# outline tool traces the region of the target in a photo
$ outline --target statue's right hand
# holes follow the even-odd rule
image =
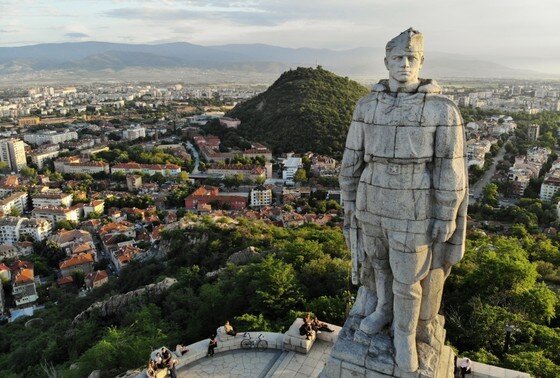
[[[356,210],[356,205],[355,201],[345,201],[344,204],[344,226],[350,226]]]

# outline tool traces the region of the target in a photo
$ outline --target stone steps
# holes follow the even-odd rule
[[[275,359],[270,367],[261,378],[270,378],[275,376],[274,373],[276,372],[283,362],[288,354],[292,353],[294,352],[282,351]]]

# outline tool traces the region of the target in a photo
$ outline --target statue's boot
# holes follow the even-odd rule
[[[375,311],[362,320],[359,329],[369,335],[373,335],[380,332],[384,327],[390,324],[393,318],[393,293],[392,288],[393,276],[390,269],[375,269],[375,279],[377,295],[377,305]]]
[[[420,310],[422,295],[422,288],[420,282],[412,284],[403,284],[393,280],[394,302],[395,311],[394,316],[394,334],[395,362],[400,369],[405,372],[415,372],[419,366],[416,342],[416,331]]]
[[[374,291],[365,286],[361,286],[358,291],[355,303],[350,311],[349,316],[355,316],[364,317],[374,312],[376,307],[377,301],[377,297]]]

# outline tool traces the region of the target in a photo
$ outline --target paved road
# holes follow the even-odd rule
[[[498,163],[502,161],[505,153],[505,147],[506,141],[497,154],[493,159],[493,164],[489,168],[483,175],[469,190],[470,195],[469,200],[470,203],[475,203],[480,197],[485,186],[490,182],[496,171],[496,167]]]
[[[184,144],[185,148],[186,148],[190,151],[193,156],[195,160],[195,164],[194,168],[191,173],[198,174],[196,173],[200,173],[199,169],[200,159],[199,154],[198,152],[190,142],[185,142]]]

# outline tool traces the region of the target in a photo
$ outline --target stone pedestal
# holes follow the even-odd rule
[[[376,378],[392,377],[409,378],[450,378],[454,376],[453,372],[454,354],[450,347],[444,345],[445,335],[445,329],[443,328],[444,318],[439,315],[429,324],[425,324],[418,328],[417,344],[420,366],[415,373],[402,372],[395,363],[393,357],[394,353],[391,335],[391,330],[387,329],[371,338],[358,329],[362,317],[354,315],[347,319],[331,352],[330,356],[321,376],[325,378],[353,377]]]

